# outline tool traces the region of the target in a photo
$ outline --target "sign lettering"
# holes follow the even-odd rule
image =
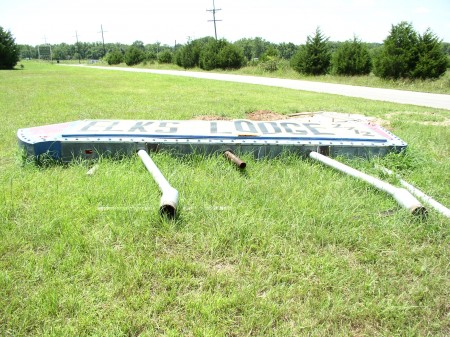
[[[347,139],[355,139],[382,140],[387,138],[392,139],[385,131],[369,124],[349,122],[339,122],[319,123],[283,120],[279,121],[252,121],[243,119],[239,120],[197,121],[199,120],[177,121],[165,120],[161,121],[141,120],[92,120],[75,122],[73,127],[63,131],[63,135],[67,137],[100,136],[104,135],[126,137],[137,137],[141,136],[162,137],[166,136],[183,138],[234,137],[245,136],[249,137],[284,138],[294,138]]]

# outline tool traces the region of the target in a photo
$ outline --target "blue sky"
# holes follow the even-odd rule
[[[110,0],[106,1],[82,0],[73,1],[55,0],[2,0],[0,7],[0,26],[12,32],[17,44],[75,43],[77,33],[79,41],[88,42],[101,41],[100,25],[103,25],[105,42],[119,42],[129,44],[138,39],[146,44],[158,42],[164,44],[185,43],[189,38],[194,39],[206,36],[214,36],[214,27],[211,21],[213,15],[205,10],[213,8],[213,0]],[[450,0],[430,0],[426,1],[406,0],[266,0],[215,0],[216,9],[222,9],[216,13],[217,25],[218,37],[233,42],[241,38],[261,37],[272,42],[290,42],[301,44],[320,27],[324,35],[335,41],[344,41],[350,39],[355,35],[365,42],[382,42],[389,33],[391,26],[403,21],[411,22],[417,32],[423,33],[428,27],[440,38],[450,43]]]

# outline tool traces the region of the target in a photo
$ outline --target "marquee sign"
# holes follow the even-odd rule
[[[224,151],[228,149],[238,153],[253,153],[257,158],[277,156],[285,149],[301,154],[316,150],[331,156],[342,155],[351,155],[364,156],[374,154],[383,155],[391,151],[399,151],[407,146],[405,142],[378,125],[364,121],[347,121],[327,122],[314,120],[294,119],[271,121],[256,121],[239,119],[231,120],[201,121],[197,120],[85,120],[21,129],[17,133],[20,145],[31,156],[37,156],[47,153],[58,160],[69,161],[76,157],[94,159],[101,155],[127,155],[135,153],[140,149],[151,151],[166,149],[176,153],[186,154],[193,152],[211,153]]]

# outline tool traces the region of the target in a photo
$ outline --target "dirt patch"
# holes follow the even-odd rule
[[[257,121],[270,121],[292,119],[301,119],[306,121],[304,122],[329,122],[352,121],[373,123],[389,129],[391,121],[384,119],[355,114],[342,113],[326,111],[306,112],[299,112],[287,115],[280,114],[270,110],[257,110],[246,114],[246,119]],[[193,118],[195,120],[213,121],[218,120],[232,120],[232,118],[222,116],[208,115],[200,115]],[[433,124],[434,125],[448,125],[448,120],[444,121],[446,122]],[[389,120],[395,113],[386,116]]]
[[[251,120],[260,121],[267,121],[280,120],[289,118],[288,116],[284,115],[268,110],[258,110],[253,112],[247,113],[247,119]]]

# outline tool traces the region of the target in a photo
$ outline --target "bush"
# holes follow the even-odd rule
[[[406,22],[402,22],[396,26],[392,26],[391,31],[387,38],[384,41],[383,48],[379,56],[375,61],[375,67],[374,71],[376,75],[382,78],[388,78],[395,79],[412,77],[414,70],[419,58],[418,49],[418,45],[419,39],[411,24]]]
[[[340,45],[333,55],[332,62],[332,67],[334,72],[339,75],[345,75],[349,76],[360,75],[366,75],[370,73],[372,65],[370,55],[366,46],[359,40],[355,37],[352,41],[347,41]]]
[[[216,40],[212,38],[202,47],[200,54],[199,63],[200,68],[204,70],[212,70],[218,67],[218,55],[220,50],[225,44],[225,40]]]
[[[201,69],[208,70],[212,70],[217,68],[226,69],[236,69],[240,68],[244,64],[245,60],[242,49],[230,43],[223,39],[221,40],[210,39],[202,48],[200,54],[199,65]]]
[[[383,48],[380,54],[375,60],[375,73],[378,77],[395,79],[404,78],[418,78],[422,79],[433,78],[438,78],[446,72],[447,64],[447,57],[443,49],[442,43],[429,29],[421,36],[414,30],[412,24],[402,21],[399,25],[393,26],[389,35],[384,41]]]
[[[13,69],[16,65],[19,60],[19,47],[15,44],[15,40],[12,35],[9,31],[5,31],[1,26],[0,28],[0,69]]]
[[[224,69],[238,69],[242,67],[245,61],[244,55],[242,49],[234,45],[227,42],[219,51],[217,58],[217,67]]]
[[[300,73],[311,75],[321,75],[327,73],[331,62],[331,56],[328,44],[328,39],[323,36],[319,28],[317,28],[314,37],[308,36],[306,44],[300,48],[291,60],[291,65],[293,69]]]
[[[263,62],[260,62],[258,66],[265,72],[274,72],[278,70],[278,62],[275,60],[271,59]]]
[[[211,37],[206,37],[197,40],[191,41],[186,45],[177,50],[174,56],[176,64],[186,69],[198,66],[202,69],[207,70],[212,70],[217,68],[228,69],[236,69],[242,67],[245,62],[245,58],[242,49],[239,47],[230,43],[223,39],[217,40]]]
[[[418,78],[425,79],[429,78],[433,79],[438,78],[445,73],[448,65],[448,58],[443,50],[441,42],[430,30],[427,30],[424,35],[419,37],[418,52],[419,56],[418,61],[413,72],[413,77]]]
[[[143,50],[135,46],[131,46],[126,52],[124,58],[125,63],[129,66],[137,65],[138,64],[144,61],[145,57],[145,54]]]
[[[169,50],[165,50],[161,52],[160,52],[158,56],[158,62],[161,63],[165,63],[167,64],[172,63],[173,55],[171,51]]]
[[[188,43],[177,51],[175,55],[175,60],[177,65],[186,69],[190,68],[194,68],[194,67],[199,65],[200,43],[196,41],[189,41]]]
[[[157,60],[157,55],[156,53],[152,51],[148,51],[145,56],[145,59],[150,62],[152,63]]]
[[[123,53],[118,49],[116,49],[112,51],[107,53],[105,57],[106,62],[110,65],[114,65],[122,63],[124,59]]]

